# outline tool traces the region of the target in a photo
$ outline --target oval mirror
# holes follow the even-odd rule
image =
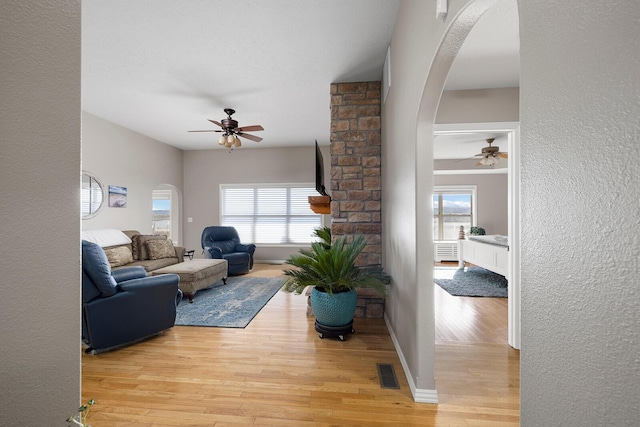
[[[104,203],[104,197],[105,193],[102,185],[98,179],[93,175],[87,172],[83,171],[81,181],[81,215],[82,219],[86,219],[93,218],[100,210]]]

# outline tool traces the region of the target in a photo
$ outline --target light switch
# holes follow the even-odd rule
[[[188,217],[187,221],[188,223],[192,223],[193,222],[193,218],[192,217]]]

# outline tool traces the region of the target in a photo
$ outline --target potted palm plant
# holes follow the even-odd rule
[[[285,262],[295,268],[285,269],[284,273],[288,278],[284,285],[283,290],[300,294],[308,287],[312,287],[310,301],[316,319],[315,328],[321,339],[326,335],[334,335],[343,340],[346,333],[353,332],[352,324],[357,304],[357,288],[371,288],[383,298],[386,294],[386,286],[389,282],[389,276],[378,266],[356,267],[356,259],[367,244],[363,235],[357,235],[349,242],[346,235],[332,242],[331,230],[327,227],[315,229],[314,234],[322,240],[312,243],[310,249],[301,249],[298,254],[291,255]]]

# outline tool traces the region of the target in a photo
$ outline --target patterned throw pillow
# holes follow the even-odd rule
[[[148,252],[148,247],[146,243],[152,240],[166,240],[168,236],[164,235],[139,235],[134,237],[138,245],[138,260],[146,260],[150,259]]]
[[[170,240],[150,240],[146,242],[149,256],[149,259],[154,260],[175,257],[176,255],[174,247]]]
[[[112,268],[125,265],[133,262],[133,258],[131,250],[128,246],[118,246],[116,247],[108,248],[104,249],[104,251],[110,264]]]

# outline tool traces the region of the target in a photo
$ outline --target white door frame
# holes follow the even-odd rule
[[[505,132],[508,137],[508,152],[509,156],[507,172],[508,176],[508,234],[509,238],[508,287],[508,344],[519,350],[521,345],[520,309],[520,183],[519,122],[490,122],[486,123],[434,124],[434,135],[441,134],[470,133]]]

